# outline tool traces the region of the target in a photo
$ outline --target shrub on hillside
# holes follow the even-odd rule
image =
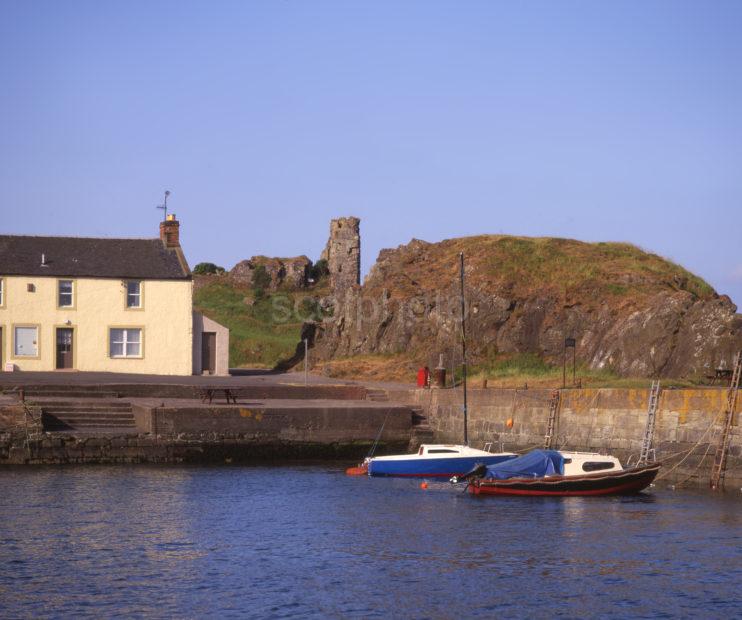
[[[261,299],[265,296],[265,290],[270,287],[272,280],[264,265],[257,265],[254,270],[252,276],[252,286],[256,300]]]
[[[203,262],[196,265],[193,270],[193,273],[197,275],[220,275],[225,273],[225,269],[213,263],[209,262]]]
[[[325,259],[321,259],[314,263],[311,267],[309,271],[309,278],[315,283],[319,282],[322,278],[329,275],[329,270],[328,261]]]

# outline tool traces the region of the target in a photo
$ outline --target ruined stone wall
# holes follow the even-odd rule
[[[659,476],[668,480],[707,487],[722,425],[726,388],[663,390],[660,397],[654,440],[657,459],[665,463]],[[647,417],[648,389],[575,389],[562,391],[562,399],[553,447],[570,450],[608,452],[625,462],[632,454],[635,461],[640,451]],[[548,417],[548,407],[551,390],[473,389],[468,392],[469,443],[480,449],[486,441],[494,441],[497,449],[519,451],[543,447]],[[417,404],[422,407],[434,432],[436,441],[461,443],[463,439],[463,395],[460,389],[437,390],[433,389],[389,393],[395,401]],[[738,405],[732,432],[726,479],[727,488],[738,488],[742,483],[742,432],[738,420],[742,407],[742,400]],[[512,419],[512,429],[506,424]]]
[[[293,289],[300,289],[307,286],[309,270],[312,263],[306,256],[287,258],[279,258],[260,256],[254,256],[248,260],[239,261],[229,272],[229,276],[233,281],[245,286],[252,286],[255,271],[259,265],[264,267],[270,279],[269,290],[276,290],[283,285]]]
[[[330,275],[331,286],[335,295],[343,295],[348,289],[360,284],[360,219],[356,217],[344,217],[331,220],[330,237],[321,258],[327,261]]]

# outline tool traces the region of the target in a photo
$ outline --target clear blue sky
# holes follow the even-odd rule
[[[433,240],[483,232],[628,241],[678,261],[742,304],[742,1],[585,1],[581,2],[413,1],[82,1],[0,0],[0,211],[2,233],[107,236],[155,236],[163,190],[172,190],[170,205],[180,218],[184,248],[191,264],[208,260],[227,266],[255,254],[320,256],[332,217],[353,214],[362,218],[364,272],[380,250],[419,238]]]

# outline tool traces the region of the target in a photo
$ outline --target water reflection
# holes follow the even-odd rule
[[[121,467],[0,470],[0,616],[31,616],[255,616],[473,617],[545,615],[556,608],[566,615],[720,615],[742,610],[736,584],[742,575],[742,505],[737,497],[657,490],[653,495],[623,498],[476,498],[441,482],[421,491],[416,481],[346,478],[339,467],[229,468]]]

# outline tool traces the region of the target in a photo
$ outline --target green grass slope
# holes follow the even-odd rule
[[[318,310],[312,299],[322,293],[322,288],[299,292],[283,290],[256,296],[252,289],[238,285],[225,276],[210,276],[197,279],[194,294],[194,309],[201,312],[230,329],[230,367],[272,367],[279,361],[292,355],[299,340],[303,321],[312,319],[317,316]]]

